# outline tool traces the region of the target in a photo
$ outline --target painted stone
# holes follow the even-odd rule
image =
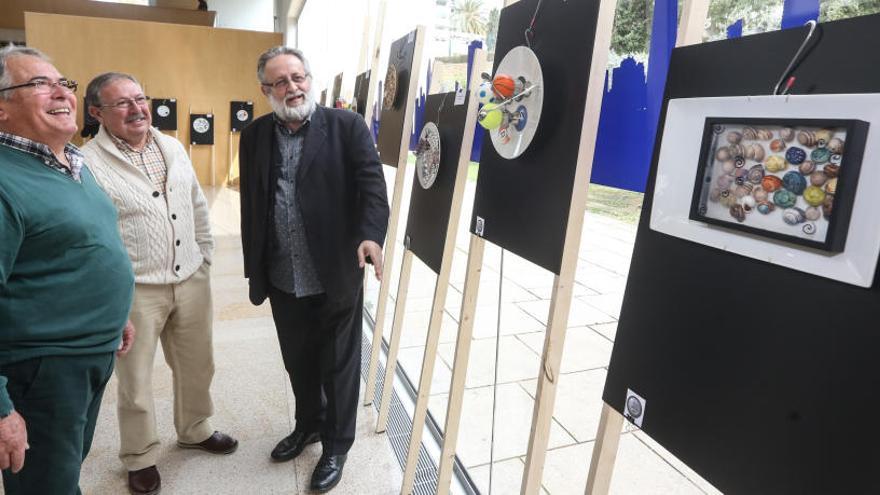
[[[758,143],[752,143],[747,146],[746,151],[747,158],[754,160],[759,162],[764,160],[765,156],[765,151],[762,145]]]
[[[786,146],[785,142],[781,139],[776,139],[772,141],[771,140],[770,147],[771,151],[776,152],[781,152],[785,150]]]
[[[774,193],[773,198],[773,202],[778,206],[782,208],[789,208],[794,206],[796,202],[797,196],[796,194],[786,189],[779,189]]]
[[[756,165],[751,167],[748,171],[747,176],[747,180],[752,183],[757,185],[761,183],[765,174],[764,169],[762,165]]]
[[[769,140],[773,138],[773,133],[769,129],[761,128],[756,130],[757,138],[757,139],[762,140]]]
[[[824,201],[826,195],[825,191],[821,188],[816,186],[808,186],[803,192],[803,196],[805,201],[811,206],[820,206]]]
[[[766,175],[762,181],[761,185],[763,189],[770,193],[778,190],[782,188],[783,184],[782,180],[778,177],[774,175]]]
[[[820,209],[816,207],[812,206],[805,210],[805,216],[807,220],[811,221],[815,221],[821,218],[822,214]]]
[[[770,213],[775,210],[775,205],[771,202],[763,201],[758,203],[756,208],[758,212],[765,215]]]
[[[810,156],[811,160],[817,164],[821,164],[825,163],[829,161],[832,154],[828,148],[817,148],[811,152]]]
[[[743,222],[746,217],[746,213],[742,205],[734,204],[729,209],[731,216],[735,218],[739,222]]]
[[[786,160],[793,165],[798,165],[804,162],[806,158],[806,153],[803,149],[796,147],[792,147],[787,150],[785,156]]]
[[[823,173],[829,178],[834,178],[838,177],[839,173],[840,166],[833,164],[826,164],[823,168]]]
[[[832,194],[830,195],[836,194],[836,188],[838,179],[836,178],[831,178],[825,185],[825,190],[828,194]]]
[[[757,132],[755,128],[751,127],[745,127],[742,132],[743,138],[746,140],[753,140],[757,139]]]
[[[807,147],[815,147],[817,143],[816,135],[813,131],[806,130],[798,132],[797,139],[800,144]]]
[[[798,172],[794,171],[789,171],[783,177],[783,187],[796,195],[802,194],[807,185],[806,178]]]
[[[842,154],[844,150],[844,144],[845,144],[843,140],[839,138],[832,138],[828,143],[827,148],[834,154]]]
[[[801,174],[808,175],[814,172],[816,168],[816,164],[810,160],[806,160],[799,165],[798,168]]]
[[[802,223],[806,220],[805,212],[799,208],[794,207],[792,208],[788,208],[783,211],[783,221],[787,224],[792,225],[796,225]]]
[[[786,142],[790,142],[794,139],[795,135],[794,129],[793,129],[789,127],[785,127],[780,130],[780,137]]]
[[[743,137],[743,136],[740,132],[732,131],[727,134],[727,141],[732,144],[737,144],[741,142]]]
[[[752,195],[758,203],[759,202],[765,201],[768,199],[769,195],[767,191],[763,189],[763,187],[758,186],[752,190]]]
[[[788,165],[782,157],[774,155],[769,157],[765,162],[765,167],[767,171],[773,173],[782,171],[786,169]]]

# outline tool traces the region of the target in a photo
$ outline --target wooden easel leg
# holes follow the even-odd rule
[[[469,356],[472,340],[474,320],[482,270],[485,240],[472,234],[469,249],[469,254],[459,325],[446,418],[438,475],[437,495],[446,495],[449,491],[452,475],[461,418],[467,370],[469,363]]]
[[[413,253],[408,249],[404,251],[398,289],[394,317],[392,326],[383,384],[382,394],[376,428],[377,433],[383,433],[386,429],[393,387],[395,372],[397,365],[397,358],[399,350],[402,326],[405,315],[405,307],[413,258]]]
[[[364,396],[364,406],[371,405],[375,391],[375,382],[377,373],[378,361],[383,335],[388,296],[390,289],[390,275],[393,270],[394,257],[396,246],[397,229],[399,221],[406,168],[405,157],[396,170],[391,209],[385,244],[383,265],[385,272],[380,287],[376,311],[370,360],[366,382],[366,388]]]
[[[624,419],[622,415],[607,404],[603,402],[603,406],[591,460],[585,494],[590,495],[605,495],[609,492],[612,475]]]

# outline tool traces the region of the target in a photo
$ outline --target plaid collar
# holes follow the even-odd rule
[[[148,131],[147,139],[143,148],[139,151],[130,146],[127,142],[122,139],[118,138],[108,131],[106,132],[110,137],[112,141],[119,150],[124,153],[131,153],[140,154],[144,153],[147,149],[153,142],[154,138],[153,137],[152,132]]]
[[[63,165],[54,154],[48,145],[31,140],[23,137],[8,133],[0,132],[0,144],[32,155],[38,158],[47,166],[65,174],[80,183],[80,176],[84,161],[84,157],[81,151],[77,147],[70,143],[65,144],[64,152],[70,166],[70,168]]]

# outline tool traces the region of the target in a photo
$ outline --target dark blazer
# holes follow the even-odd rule
[[[329,298],[335,300],[351,300],[361,289],[364,271],[358,267],[357,248],[363,240],[372,240],[382,245],[386,234],[389,212],[384,174],[372,137],[362,117],[358,113],[318,106],[312,115],[303,145],[303,151],[296,177],[296,193],[302,212],[308,245],[321,282]],[[276,155],[275,123],[271,113],[257,119],[242,131],[240,142],[240,175],[241,231],[245,276],[249,279],[251,303],[259,305],[266,299],[269,286],[266,255],[272,227],[270,214],[274,203],[273,160]]]

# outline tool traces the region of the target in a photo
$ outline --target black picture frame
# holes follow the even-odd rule
[[[240,132],[253,121],[253,113],[254,105],[252,101],[230,101],[230,126],[231,132]]]
[[[177,100],[174,98],[153,98],[151,101],[151,107],[152,125],[158,129],[164,131],[178,131],[177,112]]]
[[[833,253],[844,251],[869,124],[861,120],[790,118],[742,118],[708,117],[704,125],[700,155],[689,214],[690,219],[725,228]],[[799,142],[800,132],[815,132],[825,130],[836,139],[844,138],[843,153],[834,153],[822,139],[812,144]],[[823,154],[831,158],[815,164],[811,158],[824,149]],[[759,130],[757,138],[743,137],[743,129]],[[756,160],[748,148],[756,145],[760,147],[760,160]],[[809,218],[811,209],[823,212],[819,218]],[[741,140],[731,144],[727,137],[737,134]],[[781,138],[785,128],[792,132],[788,139]],[[811,190],[817,194],[810,203],[806,198]],[[811,183],[815,174],[821,182]],[[813,205],[818,196],[824,200]],[[739,151],[730,152],[739,145]],[[719,213],[726,208],[727,214]]]
[[[214,114],[190,114],[190,141],[192,145],[214,145]],[[208,127],[204,127],[206,121]]]

